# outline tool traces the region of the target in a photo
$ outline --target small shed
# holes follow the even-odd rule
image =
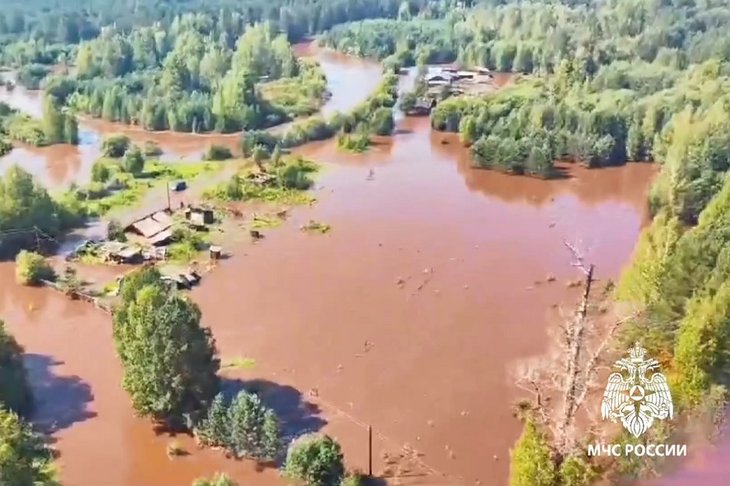
[[[202,208],[188,208],[185,213],[187,219],[193,224],[198,226],[202,226],[214,223],[214,213],[212,209]]]

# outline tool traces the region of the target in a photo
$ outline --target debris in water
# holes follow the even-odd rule
[[[342,364],[338,364],[337,369],[338,372],[342,371],[343,367],[343,365]]]
[[[552,282],[556,281],[556,277],[554,275],[550,274],[549,274],[546,279],[547,282]]]
[[[554,223],[550,223],[549,225],[549,228],[551,228],[555,227],[556,223],[552,222]]]
[[[460,414],[463,417],[467,416],[469,413],[468,411],[464,410],[462,410]]]
[[[568,288],[579,287],[583,284],[583,281],[581,279],[577,279],[575,280],[569,281],[565,284]]]
[[[469,287],[466,283],[463,287],[465,289],[469,289]]]
[[[319,397],[319,392],[317,388],[313,388],[309,390],[309,396],[312,397],[316,398]]]
[[[399,276],[396,280],[396,285],[401,286],[403,286],[405,284],[406,280],[404,278],[400,277]]]
[[[495,460],[495,461],[499,459],[497,455],[495,455],[497,454],[493,455],[493,460]]]
[[[427,419],[427,425],[430,427],[434,427],[434,421],[429,419],[428,421]]]
[[[369,169],[368,175],[366,179],[366,180],[370,181],[374,180],[375,172],[373,168]]]

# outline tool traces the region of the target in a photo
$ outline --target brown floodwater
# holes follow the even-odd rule
[[[367,154],[351,155],[337,151],[332,141],[305,146],[297,151],[326,165],[316,184],[317,205],[294,210],[288,222],[254,245],[241,243],[229,249],[234,255],[209,274],[191,296],[201,305],[205,324],[212,328],[224,361],[243,356],[256,361],[252,370],[226,371],[227,387],[242,379],[259,388],[283,414],[287,431],[322,430],[338,436],[351,467],[366,467],[367,424],[375,430],[375,472],[402,476],[401,484],[434,485],[460,484],[505,485],[508,473],[508,452],[520,431],[520,423],[512,417],[512,405],[519,396],[509,372],[516,361],[545,352],[547,327],[556,322],[555,304],[571,305],[576,294],[565,285],[577,276],[562,242],[578,243],[603,280],[616,277],[629,258],[642,225],[646,222],[646,191],[657,168],[644,163],[594,171],[567,166],[565,179],[545,181],[472,169],[466,151],[453,135],[431,133],[428,119],[404,119],[392,140],[380,140]],[[12,264],[0,264],[0,315],[27,350],[27,363],[39,402],[35,420],[50,431],[59,452],[60,478],[69,485],[155,486],[188,484],[196,477],[224,470],[245,484],[283,484],[273,469],[256,470],[250,463],[225,460],[218,451],[196,451],[189,438],[177,438],[193,454],[170,461],[164,452],[170,437],[156,436],[148,422],[134,417],[127,396],[120,386],[121,370],[112,345],[110,319],[99,311],[46,290],[20,288],[14,283]],[[342,70],[351,72],[353,86],[344,85],[345,92],[377,86],[381,71],[372,62],[343,60]],[[333,225],[326,235],[302,233],[298,226],[312,219]],[[403,448],[419,451],[416,459],[388,460]],[[180,135],[196,151],[206,138]],[[342,77],[334,54],[328,78]],[[38,168],[44,175],[56,161],[49,159]],[[333,99],[341,102],[333,85]]]

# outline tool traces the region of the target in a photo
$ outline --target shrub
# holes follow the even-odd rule
[[[16,256],[16,277],[18,282],[24,285],[39,285],[42,280],[52,280],[56,277],[52,268],[46,261],[43,256],[37,253],[23,250]]]
[[[144,169],[145,161],[141,151],[137,145],[133,145],[125,152],[122,164],[123,170],[134,175],[141,174]]]
[[[288,189],[305,190],[309,189],[312,185],[313,181],[308,174],[314,171],[314,167],[310,164],[301,159],[289,164],[278,170],[277,177],[282,186]]]
[[[538,429],[534,422],[528,419],[511,455],[510,475],[509,486],[554,486],[556,482],[556,474],[555,465],[551,456],[550,448],[544,436]]]
[[[156,157],[162,155],[163,152],[160,146],[156,142],[152,141],[145,141],[143,149],[144,156],[149,157]]]
[[[206,479],[202,478],[194,481],[193,486],[237,486],[237,484],[225,474],[221,473],[218,473],[214,475],[212,479]]]
[[[227,147],[219,145],[213,144],[208,149],[204,156],[204,160],[219,161],[231,159],[233,156],[231,150]]]
[[[382,107],[375,110],[372,115],[371,126],[374,133],[378,135],[385,136],[392,134],[395,127],[392,110],[389,108]]]
[[[108,222],[107,229],[107,238],[110,240],[120,241],[122,242],[126,241],[126,237],[123,226],[116,220],[113,219]]]
[[[127,151],[130,145],[130,140],[127,136],[119,134],[120,135],[111,135],[104,140],[102,144],[102,154],[107,157],[116,158],[122,157]]]
[[[96,161],[92,167],[92,172],[91,176],[93,181],[103,183],[108,181],[111,175],[111,172],[107,164],[101,161]]]
[[[52,452],[44,443],[43,437],[33,431],[30,425],[26,423],[14,413],[0,408],[0,469],[2,473],[3,484],[12,485],[46,485],[51,486],[57,484],[52,466]]]
[[[104,184],[100,182],[92,182],[79,192],[85,195],[85,198],[89,200],[97,200],[103,198],[108,193]]]
[[[289,446],[285,467],[285,474],[289,479],[301,481],[310,486],[330,486],[340,484],[344,476],[344,463],[340,445],[329,436],[311,435],[301,436]]]
[[[13,147],[12,143],[8,142],[4,137],[0,137],[0,156],[6,155],[8,153],[13,149]]]

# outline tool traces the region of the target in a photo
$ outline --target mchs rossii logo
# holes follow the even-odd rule
[[[628,352],[628,356],[620,359],[614,363],[614,372],[609,375],[601,404],[601,415],[603,419],[616,423],[620,422],[625,429],[637,439],[648,431],[657,420],[669,420],[673,418],[674,412],[671,394],[666,378],[659,370],[661,366],[657,360],[646,356],[646,351],[638,342]],[[640,444],[593,444],[588,446],[588,454],[594,456],[599,455],[618,456],[622,455],[655,456],[686,456],[686,445],[671,444]]]

